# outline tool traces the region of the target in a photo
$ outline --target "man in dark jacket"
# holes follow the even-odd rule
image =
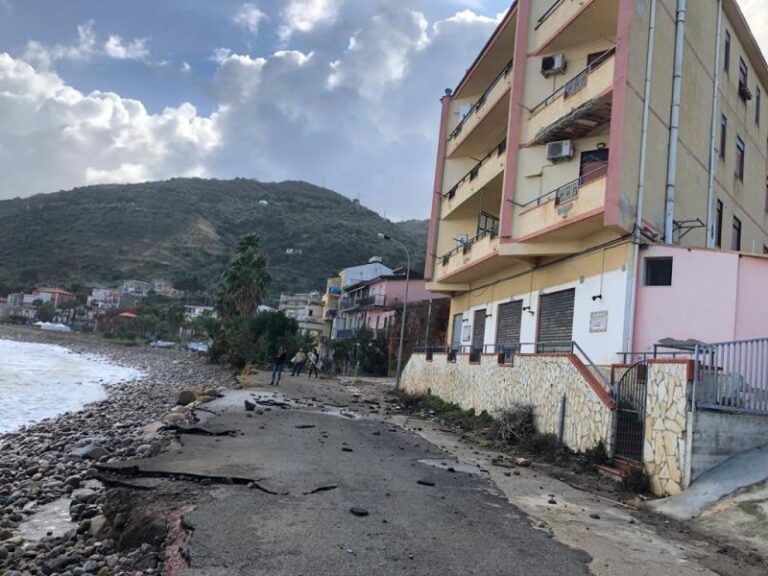
[[[272,375],[272,380],[270,385],[279,385],[279,384],[287,356],[287,351],[284,346],[280,346],[280,347],[275,357]]]

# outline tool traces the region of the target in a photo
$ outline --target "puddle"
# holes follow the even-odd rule
[[[419,463],[440,469],[445,470],[451,469],[455,472],[478,475],[480,471],[477,467],[450,460],[442,459],[423,459],[418,461]]]
[[[58,537],[63,536],[72,529],[77,527],[76,523],[71,521],[69,512],[70,504],[70,498],[64,497],[39,507],[34,514],[21,523],[19,528],[19,532],[26,542],[38,542],[47,536],[53,536]]]

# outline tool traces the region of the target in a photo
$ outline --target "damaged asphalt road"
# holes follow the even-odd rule
[[[587,573],[588,556],[554,541],[544,532],[532,528],[527,518],[502,495],[484,473],[451,466],[455,461],[418,436],[387,423],[324,411],[320,406],[273,407],[265,390],[236,391],[208,405],[217,415],[204,424],[220,430],[237,430],[236,435],[183,434],[179,445],[148,461],[131,461],[127,476],[214,478],[194,510],[184,515],[183,523],[189,534],[183,554],[190,566],[177,572],[183,576],[249,576],[254,575],[357,576],[396,575],[425,576],[476,575],[574,576]],[[259,411],[245,412],[244,399],[258,403]]]

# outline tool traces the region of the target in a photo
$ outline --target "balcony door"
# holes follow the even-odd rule
[[[580,184],[584,185],[606,174],[608,169],[609,157],[609,148],[602,148],[583,152],[581,153],[580,168]]]
[[[453,318],[453,324],[451,344],[451,348],[453,351],[457,351],[461,348],[461,343],[463,323],[463,314],[456,314]]]
[[[481,309],[474,312],[472,331],[472,351],[476,354],[482,354],[484,345],[486,320],[486,309]]]

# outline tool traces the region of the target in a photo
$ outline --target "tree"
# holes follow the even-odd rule
[[[49,302],[45,302],[38,305],[36,313],[38,320],[42,322],[49,322],[53,321],[56,313],[56,309],[54,305]]]
[[[248,317],[252,316],[266,297],[271,278],[267,269],[267,262],[260,250],[259,239],[255,234],[249,234],[243,238],[222,277],[215,297],[217,310],[223,319],[235,317]]]

